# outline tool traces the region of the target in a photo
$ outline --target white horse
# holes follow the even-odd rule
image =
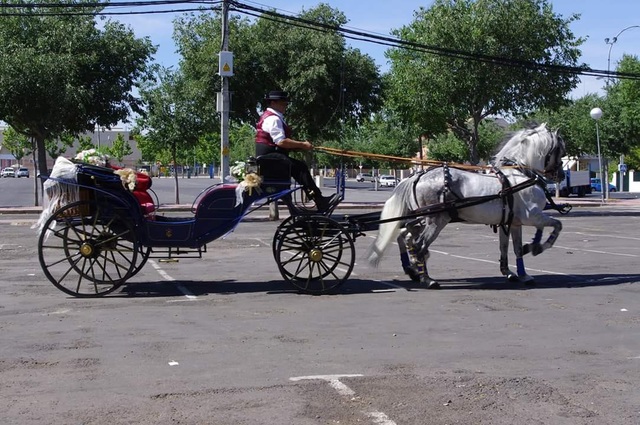
[[[427,269],[429,247],[447,224],[454,220],[500,227],[500,270],[509,280],[532,281],[531,277],[526,273],[522,256],[529,252],[536,256],[553,245],[563,227],[560,221],[543,213],[547,201],[543,177],[549,180],[560,181],[564,178],[561,159],[565,154],[565,144],[556,132],[550,131],[544,123],[536,128],[518,131],[502,145],[495,157],[492,172],[469,171],[467,167],[444,164],[427,170],[403,181],[397,186],[382,210],[378,234],[368,253],[368,259],[372,265],[377,266],[388,244],[397,238],[405,271],[411,278],[424,284],[429,288],[438,288],[439,284],[429,276]],[[508,265],[508,240],[511,232],[516,259],[517,275],[510,271]],[[529,244],[522,246],[522,226],[532,226],[537,229],[533,241]],[[541,242],[544,227],[552,227],[552,231],[545,242]]]

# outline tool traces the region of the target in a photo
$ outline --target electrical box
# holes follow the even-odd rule
[[[219,75],[222,77],[228,77],[233,76],[233,53],[229,51],[220,51],[219,54]]]

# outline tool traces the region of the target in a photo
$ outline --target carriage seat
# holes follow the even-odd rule
[[[148,174],[136,171],[136,185],[133,191],[131,192],[140,205],[141,211],[146,218],[152,218],[155,216],[155,212],[157,208],[153,198],[149,192],[152,184],[152,179]],[[115,170],[123,168],[111,165],[110,167]]]
[[[258,173],[262,178],[262,187],[267,194],[289,189],[291,186],[291,167],[289,161],[279,159],[266,156],[259,156],[256,158],[256,162],[258,169]]]

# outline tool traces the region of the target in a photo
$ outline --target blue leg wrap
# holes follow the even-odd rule
[[[539,244],[541,240],[542,236],[542,230],[537,230],[533,239],[533,243],[535,244]]]
[[[526,273],[523,259],[521,258],[517,258],[516,261],[517,268],[517,272],[518,276],[522,276],[526,275]]]
[[[407,252],[404,252],[400,254],[401,261],[403,268],[407,268],[411,266],[410,259],[409,261],[409,256]]]

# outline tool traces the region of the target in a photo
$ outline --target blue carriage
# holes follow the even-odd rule
[[[120,287],[141,270],[149,258],[166,258],[203,257],[207,244],[232,232],[246,216],[264,205],[280,200],[288,206],[291,215],[276,228],[272,247],[274,258],[283,278],[303,292],[318,294],[334,290],[350,276],[355,260],[354,235],[330,215],[344,195],[344,180],[337,187],[342,190],[337,202],[321,214],[296,201],[300,188],[291,186],[290,170],[258,158],[253,182],[233,184],[221,183],[207,188],[194,200],[190,216],[176,217],[157,214],[157,202],[139,182],[128,188],[123,173],[110,168],[66,161],[70,172],[62,175],[54,173],[45,180],[45,188],[52,201],[41,217],[38,250],[39,261],[47,278],[63,292],[78,297],[94,297],[109,294]]]

